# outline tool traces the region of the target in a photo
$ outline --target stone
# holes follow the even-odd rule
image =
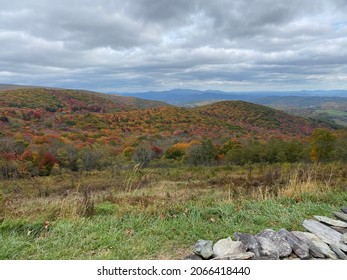
[[[333,212],[334,215],[341,220],[345,221],[346,223],[347,221],[347,214],[342,212]]]
[[[347,228],[347,223],[339,220],[333,219],[323,216],[314,216],[314,218],[320,222],[324,223],[325,224],[338,227]]]
[[[271,240],[268,239],[263,237],[257,237],[258,242],[259,241],[261,248],[261,252],[260,250],[261,255],[266,257],[270,260],[278,260],[280,257],[279,251],[277,247],[277,246],[274,245]]]
[[[320,239],[319,237],[312,233],[308,232],[301,232],[304,236],[311,240],[316,247],[320,249],[318,250],[323,253],[323,255],[331,259],[338,259],[338,258],[335,253],[331,250],[329,246]]]
[[[343,228],[339,227],[331,226],[331,228],[337,231],[342,234],[347,233],[347,228]]]
[[[209,240],[198,240],[193,249],[193,252],[197,255],[201,256],[204,259],[208,259],[212,257],[213,253],[213,241]]]
[[[262,254],[265,252],[270,253],[274,253],[272,252],[277,249],[279,257],[285,257],[289,256],[292,252],[292,249],[290,245],[283,237],[273,230],[271,229],[267,229],[259,233],[255,236],[260,243],[261,245]],[[263,240],[266,239],[270,241],[271,245],[267,244],[269,243]]]
[[[329,245],[333,252],[337,255],[339,259],[346,260],[347,260],[347,256],[339,247],[334,244],[330,244],[332,245]]]
[[[341,210],[342,212],[347,214],[347,207],[342,207]]]
[[[244,253],[246,252],[246,248],[241,241],[232,241],[230,237],[228,237],[228,238],[217,241],[213,246],[213,257],[215,258],[222,257],[228,255],[234,255]]]
[[[347,233],[344,233],[341,237],[341,241],[346,244],[347,244]]]
[[[319,237],[322,241],[328,244],[334,244],[344,251],[347,251],[347,245],[341,242],[341,238],[342,234],[319,222],[315,220],[306,220],[303,222],[303,226],[310,232],[314,234]]]
[[[245,253],[240,253],[236,254],[226,255],[219,257],[214,258],[211,260],[245,260],[253,258],[255,256],[254,253],[250,252],[243,252]]]
[[[193,255],[190,255],[184,258],[183,260],[204,260],[201,258],[202,257],[195,254],[191,254]]]
[[[306,236],[303,232],[296,231],[292,231],[293,234],[299,239],[307,245],[309,246],[309,253],[315,258],[321,258],[319,259],[325,258],[325,256],[318,246],[316,246],[312,241],[312,240],[307,237]]]
[[[261,256],[260,251],[260,244],[259,242],[253,235],[245,233],[235,233],[234,235],[237,241],[239,241],[243,243],[248,251],[253,252],[255,257],[259,257]]]
[[[309,259],[310,257],[309,250],[309,246],[303,242],[292,233],[288,231],[285,229],[281,229],[279,232],[280,235],[288,242],[296,256],[297,256],[301,259]]]

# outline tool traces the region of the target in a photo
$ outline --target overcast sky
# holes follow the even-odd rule
[[[61,0],[57,1],[39,0],[0,0],[0,83],[26,84],[88,89],[101,91],[130,92],[179,88],[206,89],[216,89],[229,91],[325,89],[347,89],[347,0],[147,0]]]

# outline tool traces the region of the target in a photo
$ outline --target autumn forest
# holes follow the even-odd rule
[[[53,172],[60,172],[65,169],[73,171],[90,170],[101,170],[118,163],[124,164],[139,163],[146,166],[152,162],[157,166],[180,163],[198,165],[242,164],[262,162],[266,163],[283,162],[309,162],[339,160],[345,161],[347,157],[346,148],[346,131],[329,130],[329,125],[289,115],[283,112],[262,106],[240,101],[227,101],[190,109],[169,106],[164,103],[114,95],[108,95],[86,91],[34,88],[5,90],[0,92],[0,139],[1,145],[0,178],[11,178],[42,175],[49,175]]]

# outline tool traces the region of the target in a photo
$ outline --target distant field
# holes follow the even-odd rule
[[[330,109],[331,110],[317,110],[316,113],[321,114],[326,114],[333,120],[338,124],[347,127],[347,112],[345,111],[338,110],[334,110]]]
[[[191,253],[192,245],[199,239],[208,239],[215,240],[233,235],[235,231],[253,233],[269,228],[278,229],[285,227],[290,230],[302,229],[301,224],[304,219],[316,215],[325,215],[345,204],[347,200],[346,183],[346,165],[340,164],[312,165],[267,165],[242,167],[204,167],[188,168],[144,169],[138,172],[120,170],[62,174],[54,176],[0,181],[0,216],[2,220],[0,224],[0,259],[180,259]]]
[[[337,117],[347,117],[347,112],[343,111],[335,110],[317,110],[318,113],[326,113],[332,116]]]

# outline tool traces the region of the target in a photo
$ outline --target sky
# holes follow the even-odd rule
[[[205,90],[210,89],[229,91],[337,89],[347,89],[347,0],[199,0],[61,0],[57,1],[31,0],[0,0],[0,83],[22,84],[85,89],[107,92],[136,92],[185,88]]]

